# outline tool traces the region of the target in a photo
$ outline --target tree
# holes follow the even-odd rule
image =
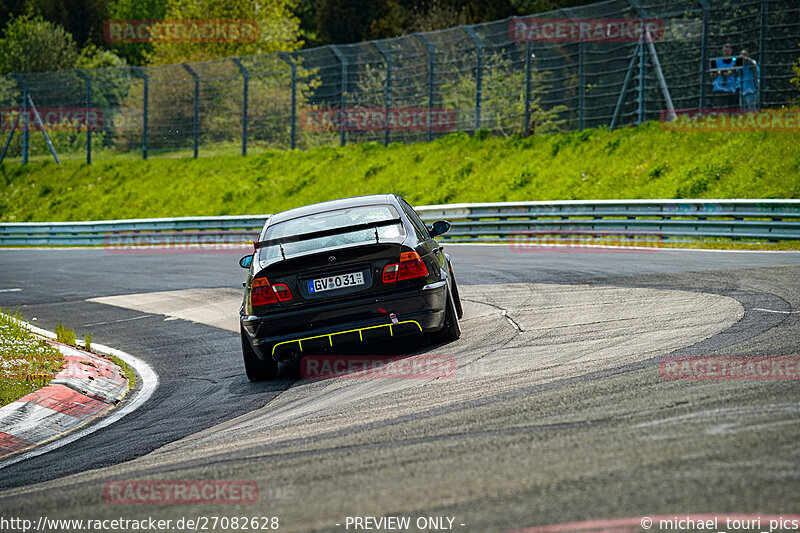
[[[108,20],[162,20],[166,14],[166,0],[112,0],[108,6]],[[146,65],[147,57],[153,53],[153,45],[149,43],[109,43],[105,46],[110,46],[118,55],[126,59],[128,63],[135,65]]]
[[[106,17],[107,0],[0,0],[0,25],[4,26],[13,18],[29,13],[36,15],[41,15],[43,19],[62,27],[71,34],[78,45],[82,46],[88,43],[101,44],[103,37],[103,23]]]
[[[378,2],[371,0],[320,0],[317,15],[317,31],[320,39],[326,43],[339,44],[359,42],[367,39],[369,35],[369,29],[383,2]]]
[[[170,64],[276,52],[295,50],[301,45],[299,41],[299,20],[292,12],[293,0],[234,0],[223,3],[213,0],[197,0],[193,2],[182,2],[178,0],[167,0],[165,20],[225,20],[254,21],[257,26],[257,37],[253,43],[244,39],[207,43],[188,43],[157,41],[153,43],[153,52],[147,56],[151,64]]]
[[[13,71],[22,72],[40,72],[67,69],[73,68],[79,56],[79,50],[71,34],[59,26],[44,20],[39,16],[34,16],[29,13],[19,17],[11,19],[4,30],[4,38],[0,40],[0,73],[7,74]]]

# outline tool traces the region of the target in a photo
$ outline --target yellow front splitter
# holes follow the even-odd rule
[[[332,338],[337,335],[341,335],[351,333],[358,332],[360,341],[363,342],[363,338],[362,331],[384,328],[389,328],[390,336],[393,336],[393,328],[405,324],[415,324],[419,329],[420,333],[424,332],[421,326],[416,320],[406,320],[395,323],[385,324],[354,329],[327,334],[308,337],[304,338],[281,342],[274,345],[272,351],[272,355],[274,356],[276,350],[279,346],[293,343],[297,343],[301,354],[303,350],[302,342],[328,337],[330,346],[333,347],[333,343]]]

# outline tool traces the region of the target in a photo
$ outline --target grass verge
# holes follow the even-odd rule
[[[273,213],[301,205],[348,196],[392,192],[402,195],[414,205],[467,202],[576,199],[695,198],[800,198],[800,132],[680,132],[663,130],[656,122],[640,126],[616,130],[590,129],[577,132],[505,139],[484,135],[451,134],[429,143],[380,145],[373,143],[298,151],[268,151],[246,157],[227,155],[194,159],[155,158],[147,160],[117,159],[89,165],[75,161],[58,164],[43,161],[27,164],[3,163],[0,167],[0,221],[100,220],[122,218]]]
[[[45,342],[34,337],[30,332],[17,322],[20,318],[18,312],[10,313],[0,308],[0,406],[5,405],[47,385],[63,367],[64,361],[59,351]]]

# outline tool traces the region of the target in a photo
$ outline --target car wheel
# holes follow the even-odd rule
[[[444,325],[441,330],[432,334],[432,340],[437,343],[444,342],[449,342],[457,340],[461,334],[460,321],[459,323],[458,312],[456,308],[452,291],[448,289],[448,293],[445,311]]]
[[[254,352],[252,347],[246,337],[243,331],[241,335],[243,357],[246,374],[250,381],[262,381],[272,379],[277,375],[278,365],[276,361],[270,361],[266,362],[259,359]]]

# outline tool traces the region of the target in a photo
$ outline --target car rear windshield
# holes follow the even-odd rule
[[[367,224],[398,219],[398,214],[392,205],[379,205],[363,206],[317,213],[284,221],[268,227],[264,240],[269,240],[302,235],[325,230],[337,229],[360,224]],[[327,249],[376,241],[375,229],[368,228],[340,234],[300,241],[283,243],[283,252],[287,256]],[[402,223],[398,222],[394,224],[377,227],[378,238],[381,242],[394,241],[402,241],[406,235]],[[282,256],[279,245],[272,245],[261,249],[261,260],[267,260]]]

